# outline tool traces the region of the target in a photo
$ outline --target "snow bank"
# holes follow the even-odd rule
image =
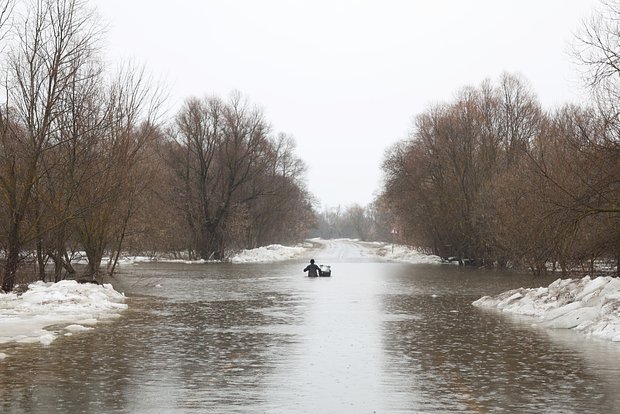
[[[543,287],[530,289],[522,288],[511,290],[492,297],[486,296],[474,302],[473,305],[486,308],[494,308],[510,313],[534,317],[538,325],[551,328],[574,329],[595,337],[613,341],[620,341],[620,279],[609,277],[598,277],[594,279],[587,276],[581,279],[558,279],[547,287]]]
[[[294,246],[284,246],[277,244],[273,244],[271,245],[248,250],[243,250],[231,258],[232,263],[247,263],[270,262],[282,261],[292,259],[306,252],[311,245],[312,244],[306,244]]]
[[[428,255],[420,252],[407,246],[395,244],[377,243],[373,243],[377,246],[374,250],[374,254],[379,257],[390,260],[418,264],[430,264],[443,263],[440,257],[433,255]]]
[[[282,261],[292,259],[314,247],[313,243],[305,243],[294,246],[285,246],[277,244],[251,249],[244,250],[234,255],[231,259],[231,263],[248,263],[271,262]],[[123,255],[118,262],[119,265],[127,265],[152,262],[169,263],[194,264],[217,263],[222,262],[219,260],[205,260],[201,259],[197,260],[178,259],[174,259],[158,256],[137,256]]]
[[[112,319],[120,316],[119,312],[127,308],[124,295],[114,290],[111,285],[81,284],[69,280],[56,283],[47,283],[39,282],[29,285],[29,289],[20,296],[14,293],[0,294],[0,344],[10,342],[51,344],[62,332],[70,333],[88,330],[84,325],[94,325],[101,320]]]
[[[383,260],[387,260],[411,263],[443,263],[438,256],[424,254],[410,247],[382,242],[361,242],[357,239],[344,239],[326,240],[318,238],[314,238],[305,243],[301,243],[294,246],[285,246],[278,244],[274,244],[253,249],[243,250],[231,257],[231,263],[267,263],[294,259],[313,249],[317,249],[317,245],[330,248],[332,243],[344,242],[355,245],[364,257],[375,257]],[[215,260],[197,260],[175,259],[159,256],[122,255],[118,261],[119,266],[153,262],[170,263],[193,264],[216,263],[221,261]],[[86,260],[79,254],[75,254],[76,260]]]
[[[131,265],[141,263],[149,263],[153,262],[168,263],[191,264],[203,264],[211,262],[215,263],[219,261],[209,261],[201,259],[192,260],[186,259],[173,259],[165,257],[151,256],[122,256],[118,261],[118,265]]]

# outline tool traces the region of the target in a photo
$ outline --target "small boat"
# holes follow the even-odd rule
[[[322,277],[330,277],[331,275],[331,266],[327,265],[320,265],[319,268],[319,276]]]

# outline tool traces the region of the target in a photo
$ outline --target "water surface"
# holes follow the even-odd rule
[[[539,329],[528,322],[471,306],[473,299],[517,287],[546,285],[552,280],[511,273],[463,269],[451,266],[384,263],[368,260],[355,243],[339,242],[316,254],[317,264],[332,264],[332,278],[308,278],[303,275],[304,260],[276,264],[216,265],[144,264],[124,268],[113,284],[127,295],[129,307],[120,320],[98,325],[96,330],[60,338],[50,345],[10,345],[0,350],[10,355],[0,363],[0,411],[22,413],[73,412],[190,413],[387,413],[504,412],[517,413],[620,413],[620,345],[587,338],[576,332]]]

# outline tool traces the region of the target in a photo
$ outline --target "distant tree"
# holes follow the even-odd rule
[[[172,172],[170,186],[177,189],[177,197],[173,202],[184,217],[191,234],[191,250],[204,259],[220,259],[226,256],[228,250],[243,247],[252,247],[269,241],[282,240],[295,233],[302,238],[309,213],[309,204],[301,182],[304,166],[302,162],[293,155],[294,141],[282,135],[273,139],[270,135],[270,127],[259,110],[252,108],[240,94],[234,94],[228,103],[218,98],[189,99],[176,117],[166,155],[167,164]]]
[[[263,195],[248,200],[245,204],[245,210],[247,217],[247,225],[244,232],[245,238],[243,242],[244,247],[255,247],[275,243],[280,243],[297,241],[305,235],[314,222],[312,209],[309,202],[308,195],[303,182],[306,170],[306,164],[295,154],[296,144],[292,136],[280,132],[271,142],[271,148],[265,155],[269,167],[264,174],[258,174],[253,177],[255,181],[251,187],[264,187]]]
[[[356,203],[347,209],[346,214],[346,219],[355,237],[361,239],[359,240],[367,241],[370,234],[372,224],[369,219],[366,209]]]
[[[317,235],[325,239],[336,238],[353,238],[365,241],[370,240],[389,240],[389,225],[390,225],[373,203],[367,206],[362,206],[355,203],[345,207],[339,206],[331,208],[326,208],[317,215]]]

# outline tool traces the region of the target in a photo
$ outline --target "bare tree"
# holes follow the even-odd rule
[[[295,153],[296,144],[293,137],[280,132],[270,143],[270,149],[264,153],[267,168],[260,174],[255,174],[252,179],[251,187],[259,187],[263,188],[261,196],[252,198],[246,201],[245,206],[247,210],[248,216],[244,242],[244,247],[255,247],[268,244],[298,241],[314,223],[313,216],[308,198],[308,193],[304,186],[303,179],[306,169],[306,165]]]
[[[505,262],[505,249],[496,231],[498,208],[496,195],[498,178],[519,164],[526,148],[540,130],[541,111],[533,95],[522,80],[510,75],[503,75],[497,87],[486,81],[478,88],[464,88],[454,102],[433,107],[416,118],[415,128],[409,140],[396,145],[387,154],[383,167],[385,174],[385,185],[381,204],[389,209],[404,241],[428,249],[445,258],[456,257],[480,263]]]
[[[620,109],[617,105],[620,93],[620,4],[617,0],[602,0],[600,8],[594,12],[590,19],[583,22],[580,29],[576,35],[574,46],[574,54],[583,69],[582,73],[586,84],[594,94],[595,100],[612,121],[617,121]]]
[[[4,51],[4,42],[11,28],[12,24],[12,20],[14,13],[15,4],[15,0],[2,0],[0,3],[0,51]]]
[[[228,102],[217,98],[189,99],[177,116],[166,155],[168,165],[174,173],[171,188],[179,189],[172,201],[182,211],[192,235],[190,249],[205,259],[222,259],[232,250],[280,240],[299,238],[307,229],[311,208],[301,179],[306,166],[294,155],[294,140],[286,135],[271,137],[270,128],[260,111],[252,107],[238,94],[234,94]]]
[[[112,248],[114,252],[109,272],[113,273],[130,220],[140,206],[141,195],[148,187],[149,156],[153,153],[145,150],[158,135],[157,129],[152,123],[157,114],[159,91],[151,86],[143,72],[129,65],[119,72],[118,76],[105,88],[96,95],[91,95],[100,107],[91,114],[96,118],[89,120],[85,119],[72,125],[82,140],[84,170],[79,174],[79,193],[75,200],[76,208],[79,213],[73,220],[73,226],[86,253],[89,264],[88,273],[95,278],[99,273],[102,259],[107,248]]]
[[[249,186],[254,176],[261,175],[267,166],[264,155],[269,148],[267,137],[269,128],[260,112],[250,107],[237,93],[227,104],[216,98],[201,100],[189,100],[178,115],[175,136],[179,154],[184,153],[185,162],[175,166],[185,192],[184,210],[190,226],[195,231],[196,247],[201,257],[207,259],[225,257],[226,239],[225,225],[236,205],[241,205],[263,194],[265,188]]]
[[[96,51],[99,32],[91,13],[83,2],[76,0],[36,0],[31,3],[28,13],[17,27],[16,42],[9,52],[8,64],[9,106],[15,108],[16,117],[24,128],[23,153],[24,167],[19,179],[4,181],[3,190],[10,201],[8,207],[9,221],[7,227],[7,253],[2,288],[8,292],[13,288],[21,248],[27,241],[23,228],[26,216],[42,174],[41,165],[44,155],[58,144],[57,123],[59,115],[63,112],[62,97],[71,85],[81,67],[91,60]]]

